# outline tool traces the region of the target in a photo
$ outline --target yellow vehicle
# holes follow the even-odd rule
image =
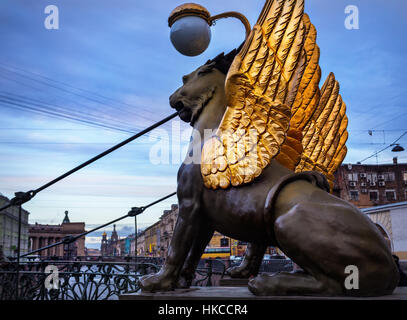
[[[201,258],[203,259],[208,258],[215,258],[213,259],[220,258],[229,258],[231,254],[231,252],[230,247],[213,247],[209,248],[206,248]]]

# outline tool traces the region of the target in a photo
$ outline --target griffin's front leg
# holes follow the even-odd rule
[[[166,291],[173,290],[175,287],[182,267],[185,261],[192,243],[193,243],[196,235],[199,234],[199,229],[201,226],[201,218],[199,214],[199,204],[195,201],[189,200],[183,200],[180,204],[179,209],[179,213],[167,257],[161,269],[158,273],[144,276],[140,279],[139,284],[143,291],[153,292],[158,291]]]
[[[242,262],[239,266],[231,267],[227,271],[232,278],[248,278],[251,276],[256,276],[258,273],[263,257],[267,247],[266,245],[259,244],[249,243],[246,250],[244,258]]]
[[[178,279],[177,288],[188,288],[191,284],[195,276],[195,272],[200,260],[203,253],[207,245],[211,239],[214,233],[213,229],[209,224],[202,221],[200,225],[200,228],[191,247],[190,248],[189,253],[183,266],[181,270],[180,275]]]

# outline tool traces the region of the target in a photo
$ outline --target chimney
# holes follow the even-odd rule
[[[397,157],[393,157],[393,164],[396,165],[398,164],[398,158]]]

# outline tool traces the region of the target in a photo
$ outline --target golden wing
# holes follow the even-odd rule
[[[323,86],[321,93],[319,87],[321,75],[319,64],[320,51],[316,43],[316,30],[309,19],[308,15],[304,14],[304,22],[306,29],[306,40],[304,48],[307,55],[307,59],[305,71],[300,83],[296,98],[291,109],[292,115],[290,122],[290,129],[287,134],[287,138],[276,160],[288,168],[297,172],[309,171],[314,170],[323,173],[327,178],[332,189],[334,176],[333,175],[346,156],[347,150],[345,145],[348,135],[346,130],[348,121],[345,113],[347,108],[339,94],[339,85],[331,73]]]
[[[320,95],[319,84],[321,76],[321,70],[319,64],[320,50],[316,43],[317,32],[314,26],[311,22],[307,14],[304,14],[303,19],[306,30],[306,38],[304,47],[307,59],[305,70],[300,83],[295,100],[291,108],[292,116],[290,122],[290,126],[285,143],[281,146],[281,151],[276,158],[276,161],[293,171],[300,161],[303,150],[302,139],[303,141],[303,130],[318,106]]]
[[[294,170],[298,172],[313,170],[323,173],[327,177],[332,190],[334,177],[333,175],[342,162],[345,157],[347,152],[346,143],[348,136],[347,127],[348,123],[348,119],[346,115],[346,106],[339,92],[339,84],[335,79],[334,74],[330,73],[321,90],[321,97],[317,108],[303,130],[303,140],[302,142],[304,150],[301,156],[301,160]]]
[[[268,0],[265,5],[259,18],[251,33],[240,52],[235,58],[227,75],[226,86],[227,108],[221,123],[215,135],[205,143],[202,152],[201,172],[205,186],[214,189],[241,185],[253,181],[280,151],[280,147],[285,141],[291,117],[291,107],[296,97],[300,82],[303,76],[307,58],[304,46],[306,35],[306,30],[303,20],[304,0]]]

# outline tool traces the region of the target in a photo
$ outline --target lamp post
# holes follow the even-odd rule
[[[247,18],[241,13],[233,11],[227,12],[212,16],[206,8],[198,4],[192,3],[185,3],[175,8],[171,13],[168,20],[169,27],[171,28],[170,39],[177,51],[186,56],[196,56],[204,52],[207,48],[211,39],[211,32],[210,27],[214,25],[215,21],[223,18],[227,18],[231,17],[239,19],[244,25],[246,32],[246,38],[248,37],[251,31],[251,27]]]

